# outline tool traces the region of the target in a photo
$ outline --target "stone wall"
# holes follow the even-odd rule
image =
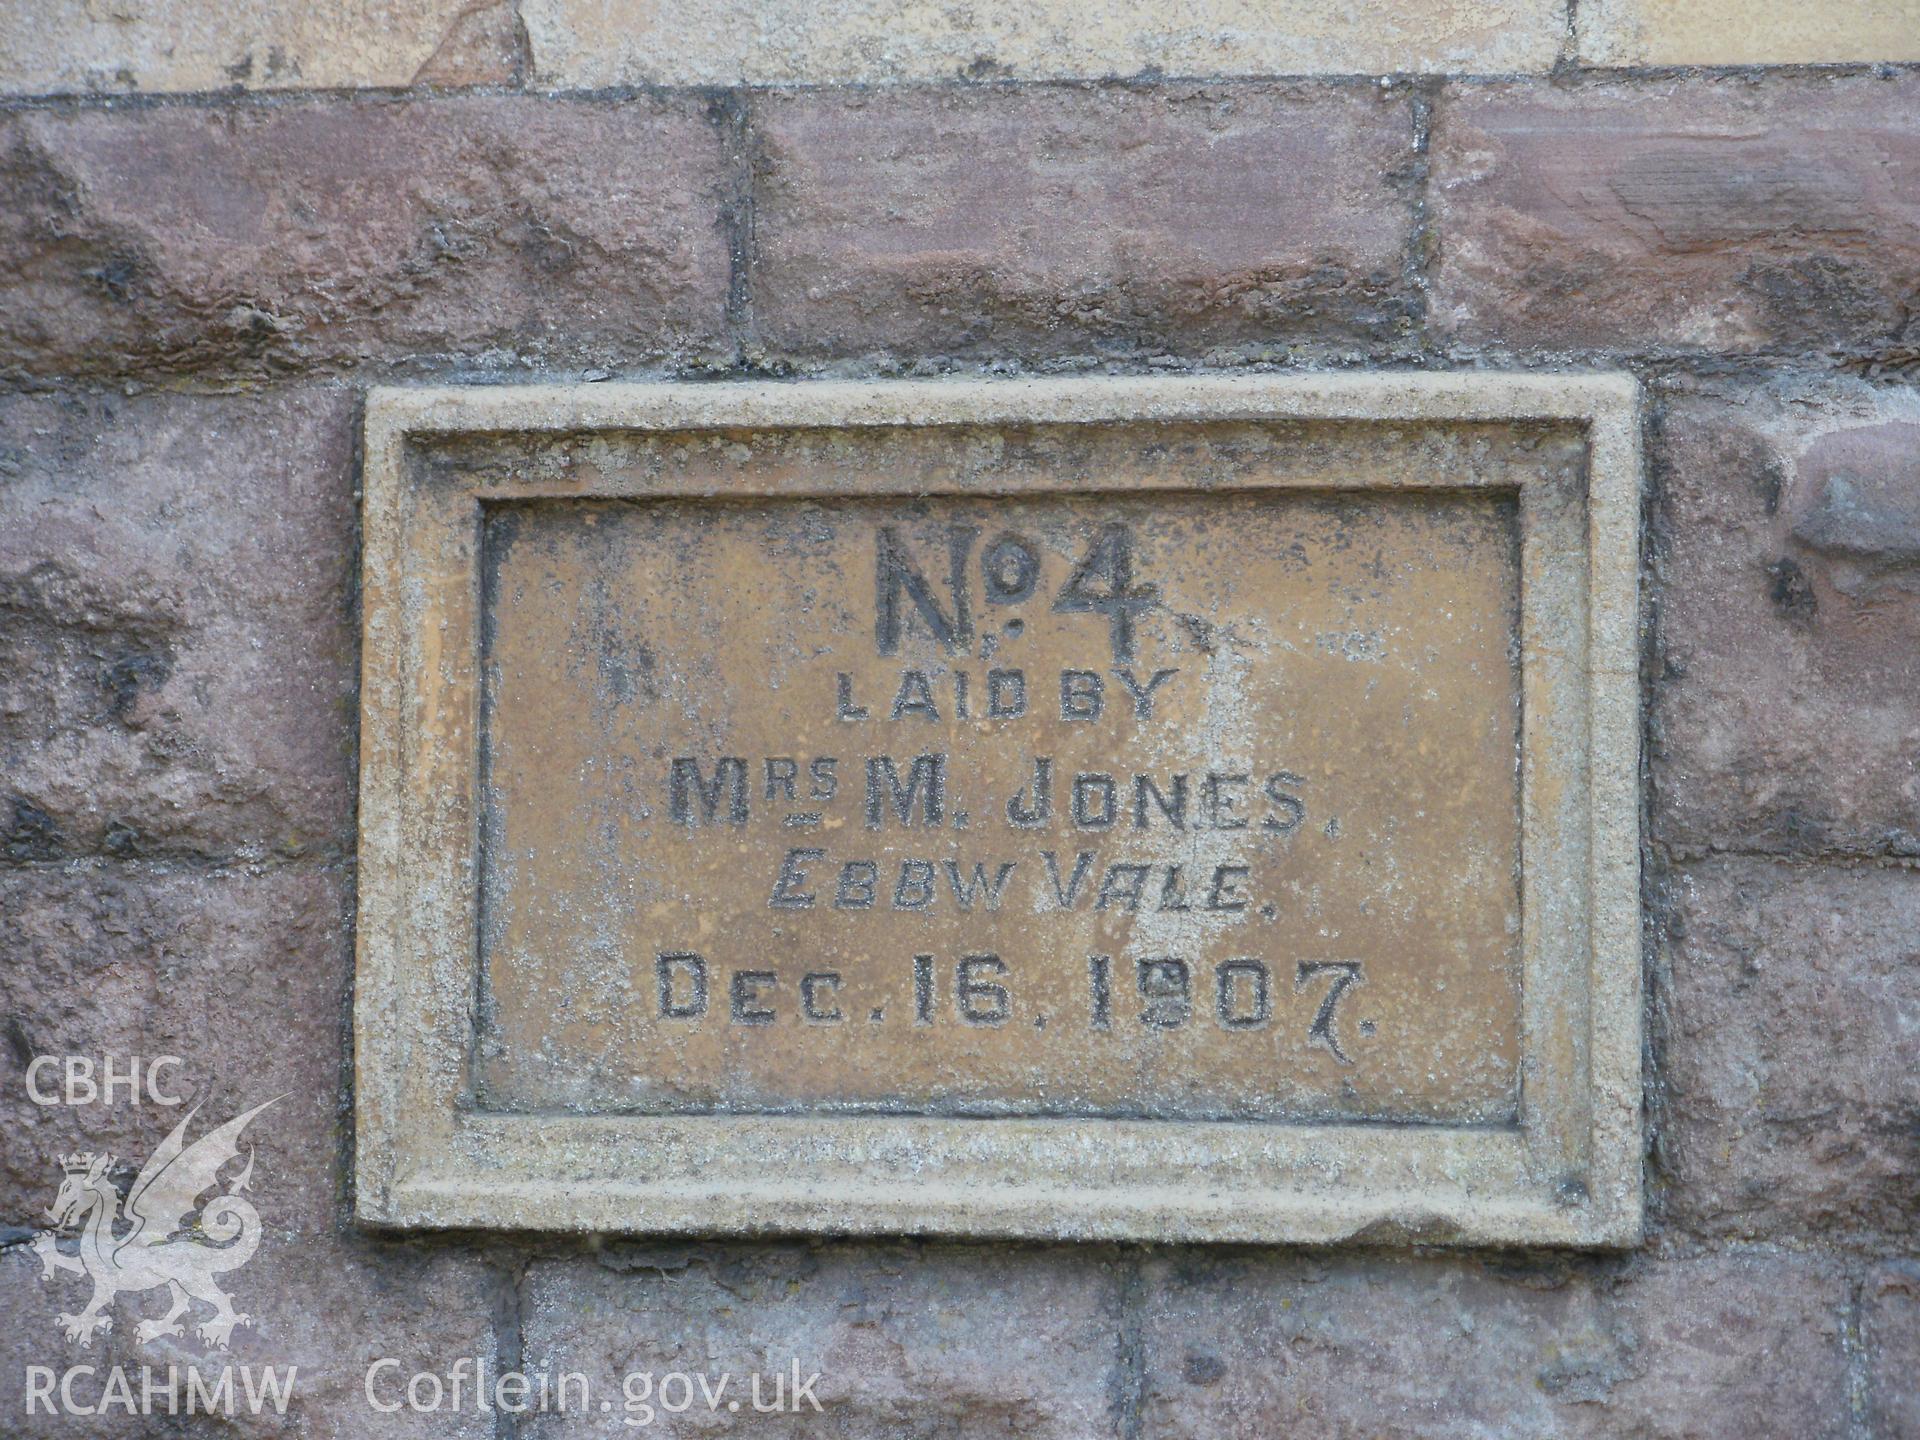
[[[380,1415],[362,1395],[371,1357],[442,1371],[458,1355],[551,1372],[821,1370],[822,1417],[658,1416],[659,1431],[785,1435],[1890,1437],[1920,1435],[1920,176],[1920,12],[1903,0],[1766,8],[1741,0],[1471,0],[1289,7],[1285,27],[1221,0],[1134,9],[1105,3],[657,7],[634,0],[17,2],[0,9],[0,671],[0,1242],[0,1431],[68,1436],[198,1433],[205,1421],[25,1413],[26,1366],[297,1363],[293,1418],[222,1421],[233,1433],[528,1437],[625,1432],[618,1416]],[[1630,368],[1647,390],[1644,606],[1648,1240],[1632,1255],[376,1237],[353,1226],[351,1168],[358,395],[391,380],[1485,366]],[[136,1347],[133,1311],[84,1353],[55,1330],[80,1280],[42,1282],[30,1242],[71,1150],[145,1157],[177,1117],[156,1104],[35,1105],[26,1066],[41,1055],[181,1055],[214,1116],[284,1091],[254,1179],[268,1241],[234,1287],[254,1317],[224,1361],[193,1335]]]

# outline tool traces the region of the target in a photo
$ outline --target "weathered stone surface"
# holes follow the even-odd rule
[[[1577,14],[1578,52],[1583,63],[1610,66],[1643,65],[1750,65],[1849,62],[1894,62],[1920,59],[1920,8],[1910,0],[1831,0],[1812,6],[1775,5],[1746,0],[1581,0]]]
[[[0,968],[0,1117],[0,1224],[39,1226],[61,1182],[60,1156],[106,1150],[137,1168],[196,1101],[204,1107],[188,1131],[192,1137],[273,1096],[283,1096],[245,1132],[259,1155],[251,1193],[271,1234],[314,1234],[329,1227],[343,1202],[341,1125],[347,1060],[344,1015],[352,963],[348,888],[338,873],[316,867],[214,871],[97,861],[0,870],[0,914],[7,916],[7,964]],[[92,1104],[37,1104],[30,1098],[27,1071],[35,1056],[87,1058],[98,1073],[109,1055],[122,1075],[134,1057],[178,1056],[182,1064],[163,1071],[161,1091],[186,1098],[180,1107],[127,1099],[124,1087]],[[39,1092],[62,1092],[58,1065],[36,1074]]]
[[[67,394],[0,397],[0,795],[0,839],[9,858],[31,860],[100,853],[127,855],[342,852],[350,847],[357,653],[353,608],[355,531],[353,397],[345,391],[297,390],[242,396]]]
[[[459,1410],[449,1405],[448,1370],[457,1359],[482,1360],[497,1375],[496,1316],[502,1308],[502,1280],[468,1254],[327,1234],[292,1237],[269,1230],[252,1260],[221,1278],[237,1309],[251,1316],[223,1351],[200,1338],[190,1325],[212,1312],[196,1304],[182,1335],[139,1342],[134,1327],[168,1308],[164,1291],[122,1295],[113,1303],[114,1326],[85,1349],[63,1338],[54,1317],[83,1305],[89,1292],[85,1278],[67,1273],[43,1281],[38,1260],[24,1247],[0,1252],[0,1369],[9,1388],[9,1433],[58,1437],[141,1437],[171,1433],[308,1437],[312,1440],[491,1440],[499,1415],[477,1409],[469,1377]],[[96,1374],[76,1377],[70,1391],[79,1405],[104,1411],[99,1415],[24,1413],[27,1366],[47,1367],[58,1377],[74,1366],[94,1366]],[[190,1367],[212,1388],[229,1367],[236,1401],[232,1417],[187,1416],[186,1372]],[[249,1372],[257,1386],[267,1367],[292,1376],[285,1412],[250,1413],[244,1399]],[[407,1381],[419,1371],[440,1376],[442,1404],[432,1412],[405,1406]],[[104,1400],[109,1369],[123,1369],[138,1416]],[[383,1406],[401,1404],[398,1413],[375,1409],[366,1396],[369,1366],[388,1358],[399,1361],[374,1377],[374,1394]],[[142,1399],[143,1374],[151,1379],[153,1398]],[[177,1416],[167,1414],[170,1392]]]
[[[1920,392],[1845,382],[1780,382],[1765,387],[1681,388],[1668,395],[1649,458],[1657,489],[1653,587],[1659,651],[1651,714],[1654,837],[1683,854],[1716,848],[1920,855],[1920,550]]]
[[[0,8],[0,92],[27,94],[141,93],[240,89],[500,83],[512,78],[518,45],[509,0],[178,0],[144,5],[135,0],[34,0]]]
[[[558,1369],[823,1369],[824,1417],[656,1419],[664,1433],[1690,1437],[1920,1436],[1920,1277],[1913,1260],[1920,1099],[1911,1070],[1920,982],[1920,806],[1920,402],[1908,388],[1806,380],[1836,359],[1910,378],[1919,359],[1915,75],[1873,76],[1597,77],[1440,87],[1428,225],[1416,230],[1412,107],[1403,86],[1273,84],[756,96],[759,275],[731,278],[774,363],[929,364],[1262,352],[1375,360],[1420,342],[1407,255],[1432,241],[1433,331],[1462,359],[1505,352],[1546,367],[1595,352],[1759,355],[1797,378],[1669,385],[1653,425],[1651,785],[1655,1250],[1719,1249],[1695,1259],[1161,1251],[1147,1265],[1105,1249],[605,1245],[602,1264],[496,1236],[403,1244],[346,1232],[350,868],[313,863],[351,843],[355,398],[342,390],[0,399],[0,1226],[31,1226],[51,1198],[64,1150],[147,1154],[175,1112],[150,1105],[45,1110],[25,1100],[23,1057],[182,1052],[214,1118],[277,1091],[250,1191],[273,1231],[230,1288],[256,1324],[235,1335],[233,1363],[298,1363],[305,1378],[289,1423],[23,1416],[20,1367],[210,1357],[202,1343],[134,1344],[160,1295],[122,1296],[115,1333],[80,1352],[53,1329],[85,1282],[42,1285],[16,1228],[0,1234],[0,1432],[64,1436],[202,1433],[487,1437],[630,1433],[617,1415],[542,1422],[370,1412],[359,1388],[368,1359],[394,1353],[408,1372],[519,1342],[509,1270],[529,1263],[526,1362]],[[15,106],[0,124],[0,365],[14,372],[248,381],[307,364],[407,375],[690,364],[729,354],[726,208],[747,169],[701,97],[209,97],[178,105]],[[836,39],[846,6],[706,34],[718,3],[674,14],[675,43],[647,48],[654,12],[524,0],[549,76],[761,75],[1023,74],[1022,66],[1342,68],[1370,64],[1537,67],[1535,18],[1439,51],[1414,34],[1430,12],[1351,11],[1366,39],[1312,39],[1307,6],[1246,36],[1237,14],[1176,38],[984,7],[892,49]],[[510,6],[419,3],[350,37],[338,63],[270,26],[332,24],[344,5],[266,6],[152,6],[88,3],[85,42],[47,62],[19,27],[62,36],[79,0],[1,4],[0,83],[27,90],[498,83],[515,61]],[[1920,28],[1872,29],[1892,8],[1581,0],[1584,57],[1610,64],[1898,58]]]
[[[1145,8],[1104,0],[989,1],[958,9],[924,0],[877,5],[868,0],[839,0],[822,4],[712,0],[668,9],[639,0],[522,0],[538,78],[544,83],[586,86],[639,83],[721,85],[874,83],[905,80],[1095,78],[1120,76],[1543,71],[1553,64],[1564,32],[1564,10],[1556,0],[1417,0],[1400,4],[1307,0],[1282,7],[1250,5],[1240,0],[1178,0]]]
[[[600,103],[509,97],[453,97],[389,102],[320,101],[269,107],[17,112],[0,125],[0,280],[12,293],[0,320],[0,369],[59,371],[283,368],[292,365],[453,355],[459,363],[589,365],[691,360],[713,353],[723,322],[730,259],[721,223],[724,139],[697,97]]]
[[[1213,87],[1156,91],[1030,89],[778,94],[753,103],[761,163],[756,214],[755,321],[769,351],[796,357],[1039,354],[1327,343],[1387,346],[1407,332],[1416,302],[1402,270],[1413,214],[1402,184],[1414,165],[1406,92],[1346,87]]]
[[[382,1356],[401,1360],[399,1372],[383,1372],[382,1400],[396,1398],[415,1369],[441,1373],[460,1356],[493,1358],[502,1282],[473,1256],[342,1235],[346,1034],[343,1018],[352,962],[348,886],[339,873],[315,867],[214,871],[101,861],[0,870],[0,913],[8,916],[8,964],[0,970],[5,1082],[0,1096],[0,1218],[15,1243],[41,1224],[61,1178],[60,1156],[76,1151],[112,1151],[131,1176],[187,1110],[116,1094],[111,1104],[37,1106],[28,1097],[25,1067],[34,1054],[114,1059],[123,1074],[131,1056],[180,1055],[183,1065],[163,1072],[162,1090],[199,1104],[189,1140],[262,1100],[282,1096],[247,1129],[241,1150],[253,1156],[246,1192],[264,1226],[254,1258],[221,1279],[239,1311],[252,1316],[222,1352],[192,1329],[212,1313],[198,1304],[181,1336],[140,1342],[134,1327],[167,1309],[163,1292],[123,1292],[111,1305],[112,1329],[84,1348],[63,1338],[54,1317],[80,1310],[91,1291],[87,1278],[63,1272],[42,1283],[39,1262],[24,1244],[0,1254],[5,1333],[0,1360],[18,1414],[25,1365],[101,1367],[75,1386],[82,1403],[97,1402],[108,1366],[127,1367],[138,1398],[141,1367],[195,1366],[212,1379],[224,1367],[299,1367],[288,1417],[238,1415],[223,1433],[328,1437],[492,1436],[491,1414],[379,1414],[364,1399],[366,1366]],[[150,1435],[161,1421],[115,1413],[92,1417],[35,1415],[25,1434]],[[41,1090],[61,1088],[58,1068],[38,1075]]]
[[[1432,145],[1435,322],[1453,341],[1508,349],[1756,352],[1830,349],[1912,361],[1920,345],[1911,299],[1920,267],[1920,75],[1674,79],[1655,86],[1597,82],[1550,88],[1518,85],[1451,89],[1437,105]]]
[[[90,1294],[85,1279],[67,1272],[51,1280],[44,1277],[42,1264],[29,1247],[18,1243],[0,1251],[0,1372],[7,1386],[8,1433],[62,1440],[145,1440],[161,1422],[150,1416],[130,1415],[117,1405],[104,1415],[49,1413],[37,1402],[29,1409],[28,1393],[38,1380],[28,1369],[37,1366],[59,1377],[75,1366],[95,1366],[94,1376],[77,1376],[72,1384],[76,1408],[94,1408],[101,1400],[107,1373],[116,1366],[126,1371],[137,1404],[140,1366],[149,1362],[134,1337],[135,1315],[160,1314],[166,1307],[158,1293],[136,1311],[130,1298],[117,1314],[112,1331],[96,1335],[86,1350],[65,1340],[55,1317],[81,1309]],[[217,1360],[202,1373],[205,1381],[216,1385]],[[49,1174],[57,1178],[58,1166],[49,1166]],[[244,1293],[243,1286],[233,1286],[236,1296]]]
[[[1869,1433],[1875,1436],[1920,1436],[1920,1262],[1909,1260],[1884,1264],[1870,1272],[1863,1287],[1861,1324],[1868,1358],[1868,1401]]]
[[[1912,1063],[1913,1035],[1920,1026],[1920,876],[1905,868],[1809,867],[1752,860],[1719,860],[1689,866],[1672,877],[1655,1015],[1660,1084],[1655,1096],[1656,1158],[1670,1220],[1703,1235],[1785,1237],[1826,1232],[1860,1236],[1912,1234],[1920,1217],[1913,1200],[1920,1174],[1920,1077]]]
[[[612,1416],[530,1418],[521,1424],[524,1437],[627,1434],[621,1380],[630,1374],[733,1375],[741,1413],[711,1412],[696,1388],[693,1407],[678,1415],[657,1409],[648,1432],[674,1436],[732,1433],[747,1427],[769,1435],[899,1436],[972,1435],[1057,1436],[1072,1440],[1111,1434],[1119,1290],[1111,1252],[904,1246],[720,1247],[611,1243],[594,1259],[534,1263],[522,1294],[522,1363],[528,1371],[579,1372],[615,1402]],[[796,1361],[802,1380],[818,1371],[819,1416],[802,1401],[799,1415],[751,1415],[750,1375],[759,1371],[767,1403],[775,1373],[789,1377]]]
[[[1150,1264],[1148,1305],[1139,1344],[1144,1360],[1142,1433],[1220,1439],[1297,1434],[1341,1440],[1380,1436],[1683,1437],[1789,1434],[1809,1439],[1848,1436],[1847,1374],[1840,1329],[1848,1290],[1839,1271],[1824,1261],[1770,1256],[1723,1257],[1615,1267],[1545,1262],[1524,1266],[1379,1258],[1211,1259],[1193,1256]]]
[[[329,1234],[264,1244],[258,1258],[235,1278],[251,1295],[256,1323],[235,1332],[230,1363],[300,1367],[296,1403],[288,1407],[299,1433],[323,1440],[409,1440],[416,1436],[490,1440],[498,1434],[498,1413],[480,1408],[474,1394],[471,1362],[458,1408],[451,1401],[449,1372],[456,1361],[485,1362],[489,1375],[498,1375],[498,1318],[510,1303],[510,1280],[481,1263],[468,1248],[410,1246],[347,1234]],[[407,1405],[410,1377],[422,1372],[439,1376],[441,1403],[429,1411]],[[368,1368],[388,1358],[400,1362],[373,1375],[371,1392],[381,1407],[401,1405],[396,1413],[375,1406],[368,1398]],[[286,1433],[264,1417],[239,1433],[273,1435]],[[205,1353],[197,1342],[184,1348],[186,1357]]]

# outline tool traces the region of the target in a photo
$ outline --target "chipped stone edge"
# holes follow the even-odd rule
[[[367,1226],[691,1233],[937,1234],[1073,1239],[1634,1246],[1642,1226],[1638,616],[1640,437],[1638,384],[1627,374],[1374,373],[1135,378],[684,383],[372,388],[366,406],[359,912],[355,1009],[357,1216]],[[1586,657],[1588,752],[1536,735],[1559,783],[1581,787],[1586,815],[1585,968],[1551,987],[1586,1042],[1569,1113],[1524,1116],[1517,1130],[1435,1126],[1268,1125],[858,1117],[490,1115],[462,1108],[473,943],[472,669],[458,647],[473,634],[476,499],[460,514],[410,491],[406,450],[413,437],[634,430],[1259,420],[1413,423],[1548,421],[1581,427],[1588,441],[1586,555],[1585,633],[1557,636]],[[1524,834],[1528,865],[1557,863]],[[1568,1143],[1583,1160],[1574,1174],[1555,1161]],[[1528,1148],[1533,1125],[1552,1142]]]

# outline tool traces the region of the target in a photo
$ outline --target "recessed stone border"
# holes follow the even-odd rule
[[[1395,1242],[1632,1246],[1641,1228],[1637,581],[1639,494],[1638,388],[1626,375],[1372,373],[1105,379],[677,384],[376,389],[367,396],[358,963],[355,1014],[358,1217],[373,1226],[708,1233],[887,1233],[1258,1242]],[[484,1114],[467,1103],[476,928],[475,828],[479,489],[424,485],[410,459],[415,442],[469,436],[627,431],[1248,420],[1378,423],[1404,430],[1472,421],[1568,425],[1586,437],[1585,524],[1523,539],[1523,1093],[1516,1127],[1476,1127],[770,1115],[624,1116]],[[545,480],[514,490],[515,498],[630,493]],[[1517,496],[1526,536],[1531,486]]]

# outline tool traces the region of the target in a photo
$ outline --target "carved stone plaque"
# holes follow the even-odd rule
[[[1602,1245],[1632,1240],[1639,1218],[1634,392],[1618,378],[1381,376],[381,391],[369,399],[366,676],[358,1032],[361,1213],[379,1224],[1319,1239],[1356,1235]]]

